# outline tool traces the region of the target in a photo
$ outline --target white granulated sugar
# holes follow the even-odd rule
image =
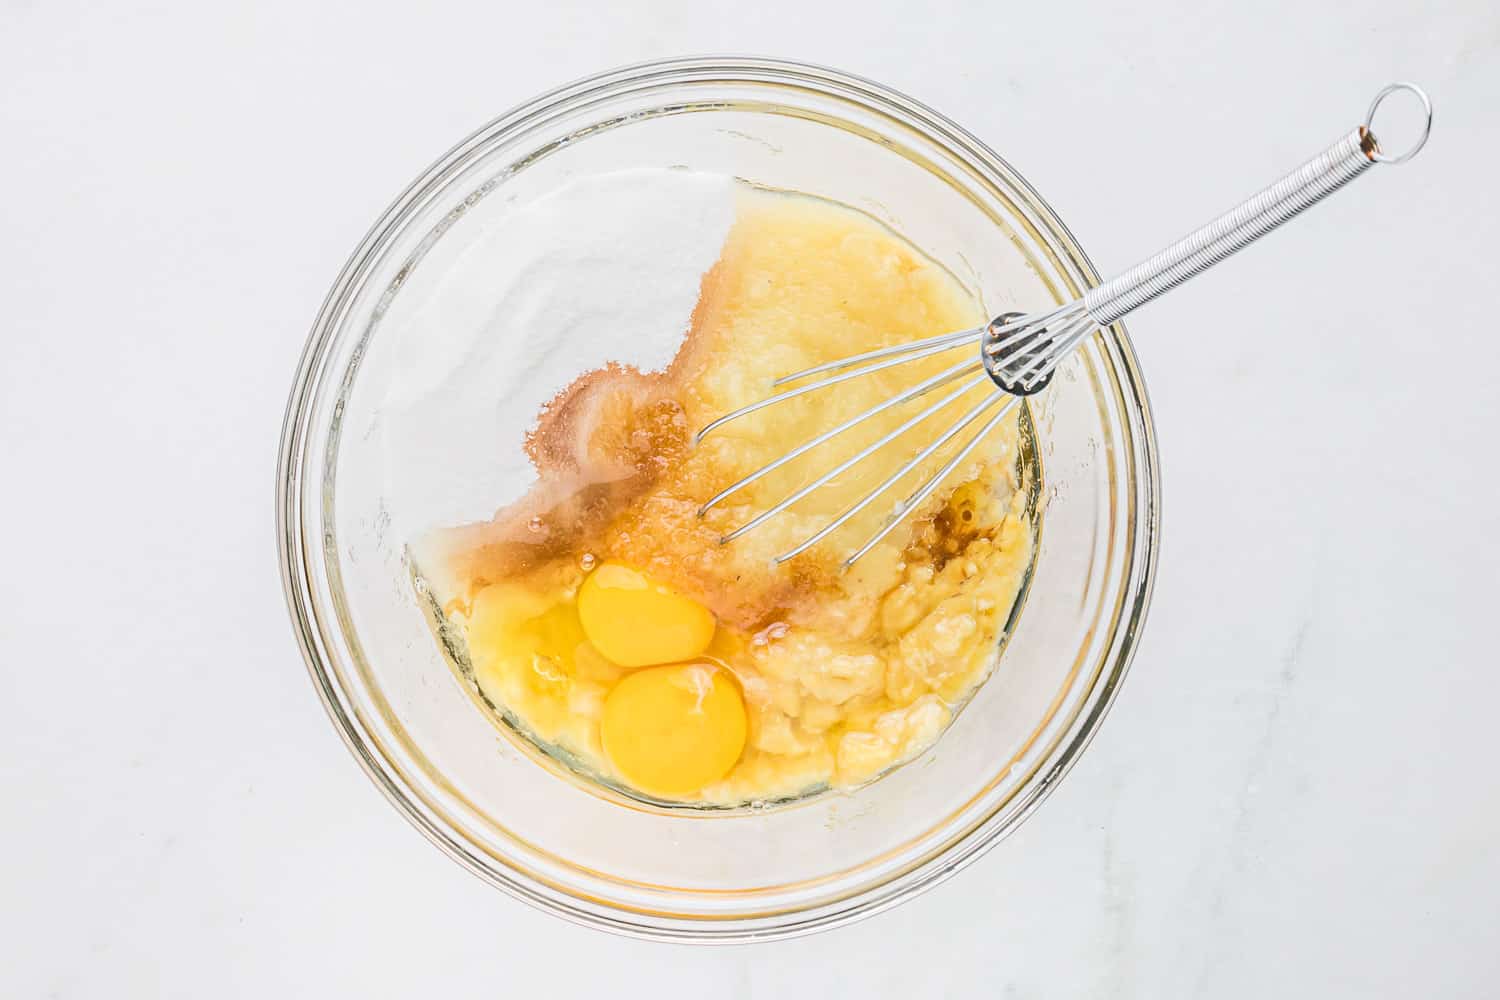
[[[428,252],[393,302],[378,336],[394,338],[394,363],[374,430],[384,447],[386,507],[398,532],[408,538],[431,528],[485,519],[523,494],[536,477],[522,450],[523,433],[534,424],[539,408],[582,373],[615,360],[648,371],[664,369],[679,348],[697,299],[702,276],[716,261],[734,216],[734,182],[730,177],[668,169],[638,169],[580,179],[519,207],[506,206],[496,190]]]

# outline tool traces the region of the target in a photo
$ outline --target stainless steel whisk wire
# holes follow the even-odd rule
[[[988,380],[997,387],[869,492],[797,546],[774,557],[778,564],[802,553],[845,524],[996,406],[1000,405],[937,471],[899,502],[878,531],[843,561],[846,570],[920,506],[1021,400],[1044,389],[1061,363],[1090,336],[1272,231],[1377,164],[1400,164],[1412,158],[1426,143],[1432,124],[1432,102],[1415,84],[1398,81],[1377,92],[1361,125],[1279,180],[1162,251],[1060,307],[1037,314],[1004,313],[985,326],[886,347],[821,364],[777,379],[772,388],[803,382],[721,416],[697,432],[698,441],[726,423],[784,401],[971,344],[979,346],[979,356],[947,368],[815,436],[722,490],[699,509],[700,518],[738,491],[872,417],[958,381],[962,384],[861,450],[722,537],[724,544],[744,535],[865,460]],[[1372,129],[1375,115],[1386,98],[1404,91],[1419,99],[1424,115],[1422,130],[1408,151],[1392,155],[1381,148]]]

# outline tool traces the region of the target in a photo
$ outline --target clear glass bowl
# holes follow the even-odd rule
[[[525,202],[580,176],[635,167],[686,166],[851,203],[887,222],[970,284],[991,311],[1033,309],[1074,297],[1098,277],[1065,226],[1021,177],[990,149],[935,112],[873,82],[813,66],[765,60],[708,58],[656,62],[603,74],[549,93],[497,119],[444,156],[398,198],[356,250],[332,289],[309,339],[289,402],[278,470],[278,525],[284,583],[296,631],[318,691],[336,727],[374,782],[428,838],[479,876],[544,910],[593,926],[656,939],[735,941],[809,933],[874,913],[948,877],[1000,840],[1037,806],[1089,742],[1124,677],[1148,604],[1156,557],[1158,476],[1149,406],[1126,333],[1118,324],[1089,342],[1032,408],[1046,488],[1038,554],[1024,606],[997,668],[932,749],[865,788],[774,810],[703,813],[655,808],[610,795],[505,735],[472,704],[433,639],[384,496],[380,459],[359,433],[381,399],[368,385],[398,361],[380,322],[439,241],[457,238],[486,201]]]

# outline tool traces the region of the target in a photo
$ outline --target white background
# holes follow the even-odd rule
[[[1123,4],[704,2],[511,4],[0,0],[0,719],[0,993],[8,997],[597,996],[1485,997],[1500,989],[1500,723],[1497,327],[1500,10],[1492,0]],[[1381,83],[1407,77],[1428,86],[1439,109],[1431,146],[1408,167],[1376,171],[1293,226],[1131,320],[1156,408],[1165,487],[1164,541],[1154,609],[1129,682],[1091,750],[1038,815],[977,865],[919,900],[852,928],[776,946],[694,950],[619,940],[535,913],[463,872],[407,826],[363,777],[323,716],[291,637],[274,559],[273,466],[284,401],[309,323],[346,256],[394,194],[449,145],[517,102],[574,77],[645,57],[730,50],[814,60],[875,77],[941,109],[993,144],[1040,188],[1106,272],[1128,265],[1312,154],[1356,122]]]

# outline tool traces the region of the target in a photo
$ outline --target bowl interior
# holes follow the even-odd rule
[[[435,296],[463,295],[483,304],[487,286],[446,282],[466,250],[505,231],[507,215],[579,178],[637,167],[680,166],[843,201],[889,224],[961,277],[993,312],[1047,307],[1074,295],[1090,278],[1085,259],[1042,203],[1001,161],[930,112],[863,81],[785,63],[688,61],[622,71],[554,93],[496,122],[453,151],[401,198],[352,259],[315,329],[289,416],[283,472],[288,590],[315,679],[345,737],[377,782],[435,841],[483,876],[555,912],[633,934],[729,938],[804,931],[872,910],[949,872],[1014,826],[1082,748],[1123,673],[1149,589],[1155,517],[1155,470],[1146,408],[1121,329],[1109,330],[1080,352],[1033,409],[1046,501],[1033,577],[999,666],[932,750],[869,786],[779,809],[704,815],[651,808],[592,787],[495,727],[475,706],[445,661],[412,578],[406,546],[434,515],[401,489],[382,442],[388,432],[387,387],[410,361],[401,350]],[[465,466],[444,458],[456,429],[434,426],[427,477],[438,491]]]

